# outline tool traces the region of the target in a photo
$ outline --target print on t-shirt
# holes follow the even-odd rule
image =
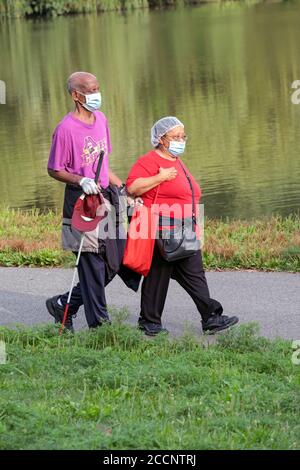
[[[99,155],[102,150],[106,153],[107,153],[107,146],[106,139],[99,140],[97,143],[91,136],[87,136],[84,140],[83,154],[81,156],[82,162],[80,167],[84,167],[94,163],[97,159]]]

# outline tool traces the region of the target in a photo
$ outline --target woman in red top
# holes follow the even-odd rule
[[[155,123],[151,131],[151,142],[154,149],[138,159],[131,169],[126,184],[128,193],[136,197],[141,196],[146,206],[150,207],[153,203],[158,189],[156,202],[161,217],[171,217],[178,219],[194,217],[194,206],[199,203],[201,196],[200,187],[179,158],[184,151],[187,138],[184,131],[184,126],[176,117],[165,117]],[[212,333],[225,329],[238,322],[238,318],[222,315],[223,309],[221,304],[210,296],[203,267],[201,250],[196,251],[193,255],[171,262],[165,260],[161,255],[157,247],[155,245],[151,268],[148,276],[144,278],[142,286],[141,307],[139,326],[147,335],[153,336],[165,330],[162,326],[161,319],[170,279],[174,279],[187,291],[194,301],[202,319],[202,330]]]

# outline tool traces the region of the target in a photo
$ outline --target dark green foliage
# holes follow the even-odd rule
[[[180,4],[189,4],[206,3],[202,0],[18,0],[14,1],[8,0],[0,0],[0,15],[2,14],[10,17],[17,16],[54,16],[67,14],[95,12],[100,11],[119,10],[135,8],[166,8],[172,6],[176,6]]]

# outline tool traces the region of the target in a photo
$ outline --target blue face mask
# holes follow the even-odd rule
[[[80,103],[84,108],[91,112],[98,110],[101,106],[102,100],[101,93],[99,92],[91,94],[86,95],[82,94],[84,93],[78,92],[79,93],[84,96],[85,96],[86,102],[84,103]]]
[[[169,142],[168,152],[173,156],[176,157],[178,157],[184,153],[185,149],[186,142],[182,142],[173,140]]]

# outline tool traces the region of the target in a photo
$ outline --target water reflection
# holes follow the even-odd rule
[[[123,179],[137,157],[150,149],[149,130],[155,120],[167,114],[177,115],[185,124],[189,138],[185,161],[201,184],[206,215],[217,217],[225,216],[246,218],[278,212],[284,215],[298,210],[300,191],[300,161],[299,157],[300,107],[291,104],[291,83],[300,77],[299,49],[300,35],[298,24],[300,4],[281,4],[242,6],[237,4],[220,6],[216,5],[159,12],[138,11],[125,15],[113,13],[34,21],[17,20],[0,22],[0,44],[1,50],[0,79],[7,83],[7,105],[0,105],[1,182],[3,203],[13,207],[61,207],[63,187],[48,177],[46,167],[52,132],[57,123],[72,107],[64,86],[67,76],[75,70],[88,70],[99,76],[103,97],[103,110],[110,120],[113,148],[111,166]]]

